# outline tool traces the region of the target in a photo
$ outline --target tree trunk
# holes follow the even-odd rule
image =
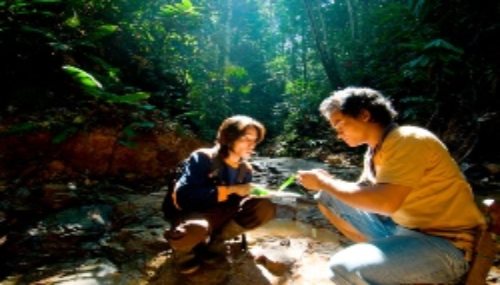
[[[232,10],[232,0],[227,0],[226,5],[227,3],[226,9],[227,7],[227,14],[224,29],[225,33],[224,34],[224,67],[226,67],[230,64],[230,60],[229,56],[231,49],[231,30]]]
[[[307,82],[308,77],[307,60],[307,56],[308,48],[306,40],[306,32],[307,28],[305,23],[304,21],[301,28],[302,38],[302,49],[301,47],[302,52],[301,55],[303,68],[302,73],[302,75],[304,83]]]
[[[327,45],[326,31],[320,17],[314,17],[314,12],[313,1],[309,0],[304,0],[304,3],[311,26],[311,28],[316,45],[319,56],[328,78],[331,86],[334,90],[343,87],[343,81],[334,58],[330,56],[330,53],[328,52]]]
[[[353,8],[352,1],[350,0],[346,0],[347,7],[348,9],[350,26],[351,30],[351,38],[354,40],[356,37],[355,17],[355,16],[353,12]]]

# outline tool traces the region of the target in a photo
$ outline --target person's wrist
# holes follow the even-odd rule
[[[327,180],[326,177],[323,176],[318,179],[318,189],[316,190],[322,190],[326,188],[325,186],[328,184],[326,180]]]

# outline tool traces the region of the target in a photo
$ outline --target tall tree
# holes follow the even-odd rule
[[[326,73],[330,82],[331,88],[336,89],[344,85],[342,78],[335,59],[333,56],[332,49],[327,49],[328,40],[326,34],[326,30],[325,25],[321,11],[319,7],[319,1],[304,0],[304,2],[314,38],[318,52]]]

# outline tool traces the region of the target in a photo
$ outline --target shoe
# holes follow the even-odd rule
[[[188,253],[179,254],[175,257],[175,261],[178,272],[185,275],[195,273],[201,267],[201,263],[200,259],[193,253],[192,252]]]

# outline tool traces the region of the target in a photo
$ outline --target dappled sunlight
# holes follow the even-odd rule
[[[310,238],[322,242],[339,242],[339,236],[330,230],[319,228],[303,223],[303,222],[286,219],[275,219],[262,226],[247,233],[249,243],[255,242],[261,238],[267,236],[272,236],[282,238]]]

